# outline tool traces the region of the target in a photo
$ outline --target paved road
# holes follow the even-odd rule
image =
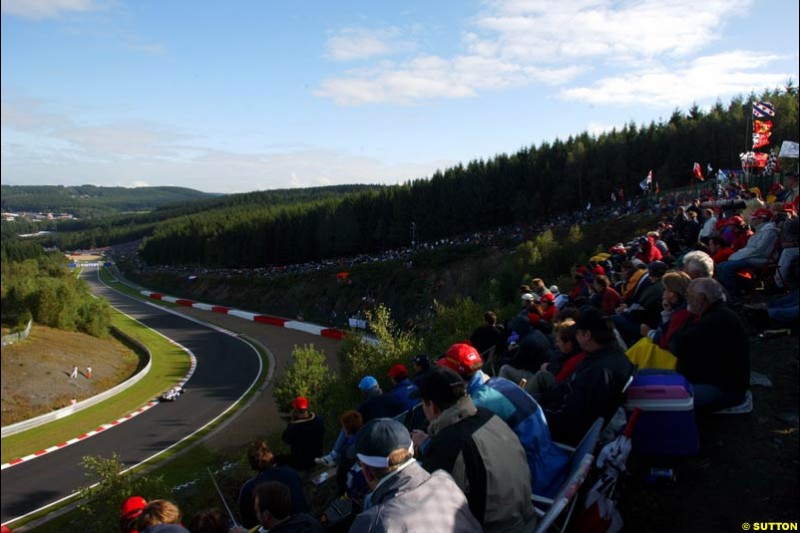
[[[221,414],[243,395],[257,377],[260,369],[260,360],[253,348],[239,339],[122,295],[102,285],[92,275],[85,277],[95,294],[102,295],[116,308],[191,350],[197,358],[197,369],[186,385],[187,394],[174,403],[163,403],[122,424],[76,444],[2,471],[2,495],[0,501],[0,517],[3,523],[25,515],[68,496],[86,482],[80,463],[82,457],[89,455],[109,457],[116,451],[125,465],[135,465],[180,441]]]

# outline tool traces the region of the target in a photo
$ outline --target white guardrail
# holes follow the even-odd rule
[[[151,369],[152,357],[148,349],[139,342],[119,330],[115,330],[121,335],[146,353],[147,363],[143,369],[127,380],[101,393],[66,407],[26,420],[0,428],[0,437],[4,438],[27,430],[71,415],[77,412],[97,404],[131,387],[144,378]]]

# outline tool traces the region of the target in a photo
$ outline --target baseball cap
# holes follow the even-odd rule
[[[299,410],[307,410],[309,406],[309,403],[306,397],[299,396],[294,399],[291,404],[294,409]]]
[[[120,517],[126,519],[131,519],[137,517],[147,505],[146,500],[140,496],[132,496],[125,500],[120,509]]]
[[[399,449],[406,449],[413,454],[413,444],[409,432],[403,424],[391,418],[378,418],[369,422],[359,430],[355,445],[356,456],[365,465],[376,468],[387,468],[389,464],[389,455]]]
[[[552,293],[552,289],[551,292],[545,294],[541,296],[541,301],[543,302],[554,303],[555,299],[554,295]]]
[[[524,293],[521,297],[522,300],[525,301],[529,301],[534,300],[534,295],[531,293]]]
[[[367,391],[375,388],[379,386],[378,381],[372,376],[363,376],[358,386],[361,391]]]
[[[410,394],[415,398],[421,398],[433,402],[438,405],[452,405],[459,399],[465,395],[465,384],[462,378],[454,371],[448,367],[438,366],[426,374],[418,378],[416,382],[418,389]]]
[[[446,367],[453,370],[462,376],[470,376],[482,367],[483,362],[481,357],[476,348],[470,345],[461,343],[457,343],[450,346],[446,353],[444,358],[440,359],[437,365]]]
[[[388,375],[393,379],[401,377],[403,378],[408,376],[408,370],[404,365],[400,364],[394,364],[390,369]]]
[[[557,285],[553,285],[549,287],[549,291],[553,294],[559,294],[559,289]]]
[[[756,209],[751,215],[751,219],[756,217],[761,218],[768,220],[772,219],[774,213],[770,209],[764,208]]]

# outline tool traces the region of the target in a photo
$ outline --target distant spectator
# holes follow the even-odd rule
[[[733,248],[720,236],[714,235],[708,239],[708,250],[715,265],[726,261],[734,252]]]
[[[712,277],[714,274],[714,261],[707,253],[700,251],[693,251],[686,254],[683,259],[683,271],[685,272],[693,279],[701,277]]]
[[[715,234],[715,230],[717,222],[717,219],[715,215],[713,210],[709,208],[705,208],[703,211],[704,222],[698,235],[698,241],[708,238]]]
[[[778,263],[778,270],[774,277],[775,285],[779,288],[784,288],[788,283],[797,279],[798,245],[800,225],[800,221],[794,209],[785,209],[784,212],[786,218],[781,224],[779,241],[782,248]],[[794,272],[792,269],[794,264]]]
[[[509,347],[506,357],[502,360],[499,375],[518,384],[522,378],[531,379],[543,364],[548,361],[553,349],[552,345],[546,336],[541,331],[534,329],[524,317],[517,316],[512,323],[512,331],[518,336],[515,344]]]
[[[297,470],[304,470],[313,468],[315,463],[314,459],[322,454],[324,434],[324,423],[322,417],[310,411],[308,400],[304,397],[297,397],[292,403],[291,421],[283,432],[282,440],[290,446],[290,453],[287,461],[289,465]],[[280,461],[285,460],[282,456]]]
[[[543,392],[557,383],[565,382],[573,373],[586,354],[581,348],[577,340],[577,329],[575,319],[569,318],[557,324],[554,330],[554,338],[559,354],[549,362],[542,366],[542,370],[554,375],[554,381],[550,386],[534,392]]]
[[[553,325],[558,314],[559,310],[555,302],[555,296],[549,292],[540,298],[540,303],[542,307],[542,318]]]
[[[430,440],[423,432],[414,432],[415,442],[426,442],[423,451],[423,467],[430,472],[442,469],[449,472],[465,494],[471,511],[487,532],[532,531],[538,521],[530,499],[531,487],[526,455],[517,437],[505,422],[487,410],[476,407],[466,391],[462,378],[450,368],[434,368],[418,385],[424,412],[430,421]]]
[[[593,305],[601,310],[605,315],[610,315],[614,313],[616,308],[622,303],[622,298],[618,292],[611,287],[609,279],[604,275],[595,276],[593,284],[594,288],[594,293],[590,299]]]
[[[417,378],[423,375],[428,372],[431,368],[431,362],[429,356],[425,354],[418,354],[412,358],[412,362],[414,369],[414,381],[416,382]]]
[[[541,278],[534,278],[531,283],[531,291],[535,294],[540,298],[546,294],[550,294],[551,292],[546,286],[544,282]]]
[[[276,466],[275,457],[266,442],[259,440],[251,443],[248,449],[247,456],[250,467],[259,474],[248,480],[242,487],[239,494],[239,506],[241,522],[245,527],[250,528],[257,526],[258,521],[254,511],[254,490],[260,484],[267,481],[279,481],[290,488],[292,495],[293,512],[308,512],[309,508],[300,478],[296,471],[286,466]]]
[[[418,531],[452,531],[477,532],[482,531],[481,526],[469,510],[466,497],[448,472],[440,470],[429,473],[414,460],[411,436],[403,425],[391,419],[377,418],[366,425],[360,433],[355,445],[357,456],[371,492],[369,496],[370,506],[362,513],[358,515],[350,530],[355,533],[366,532]]]

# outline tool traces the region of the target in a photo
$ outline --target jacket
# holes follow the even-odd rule
[[[351,527],[350,532],[428,531],[433,532],[444,531],[482,532],[481,526],[469,510],[465,496],[448,473],[442,470],[438,470],[430,474],[412,459],[410,463],[383,480],[370,496],[372,506],[357,516]]]
[[[357,410],[362,416],[364,424],[375,418],[392,418],[406,410],[404,406],[396,396],[389,394],[381,393],[378,388],[376,393],[370,391],[370,395],[358,406]]]
[[[457,485],[464,491],[471,511],[487,532],[532,531],[538,521],[530,499],[531,491],[530,476],[525,452],[516,434],[498,417],[486,409],[476,407],[469,396],[465,396],[430,422],[430,438],[426,447],[423,462],[424,468],[430,472],[443,469],[451,473]]]
[[[598,416],[609,420],[622,401],[622,390],[635,368],[615,342],[593,352],[588,352],[568,381],[558,384],[552,389],[543,393],[541,401],[553,440],[571,445],[577,444]]]
[[[325,529],[320,522],[307,513],[291,514],[284,522],[274,526],[269,529],[269,533],[325,533]]]
[[[687,321],[683,327],[672,335],[669,344],[670,351],[677,358],[676,371],[684,376],[692,383],[699,383],[717,386],[724,391],[743,393],[749,388],[750,374],[749,341],[746,329],[737,315],[722,301],[715,303],[695,321]]]
[[[394,396],[400,403],[403,407],[403,410],[409,410],[419,403],[419,399],[411,398],[410,395],[417,390],[417,387],[410,379],[406,378],[398,382],[397,382],[389,393],[389,395]]]
[[[531,478],[532,492],[538,495],[552,497],[563,481],[566,467],[569,460],[569,453],[553,444],[543,412],[534,398],[523,389],[507,379],[498,377],[490,379],[479,370],[468,384],[468,391],[476,406],[486,408],[501,418],[517,435],[526,455]]]
[[[262,471],[256,476],[248,480],[242,487],[239,494],[239,506],[242,525],[250,528],[259,524],[254,508],[254,490],[259,484],[269,481],[276,481],[284,484],[291,490],[292,498],[292,513],[309,512],[310,508],[303,490],[302,482],[298,474],[294,469],[284,466],[272,466]]]
[[[747,260],[756,264],[765,264],[769,259],[775,247],[779,234],[777,226],[771,222],[765,222],[756,228],[755,234],[748,240],[746,245],[729,256],[728,260],[732,261],[739,260]]]
[[[282,440],[289,445],[291,449],[289,463],[292,468],[302,470],[315,467],[314,458],[323,455],[324,424],[321,416],[311,413],[309,418],[294,420],[288,424],[282,435]]]

